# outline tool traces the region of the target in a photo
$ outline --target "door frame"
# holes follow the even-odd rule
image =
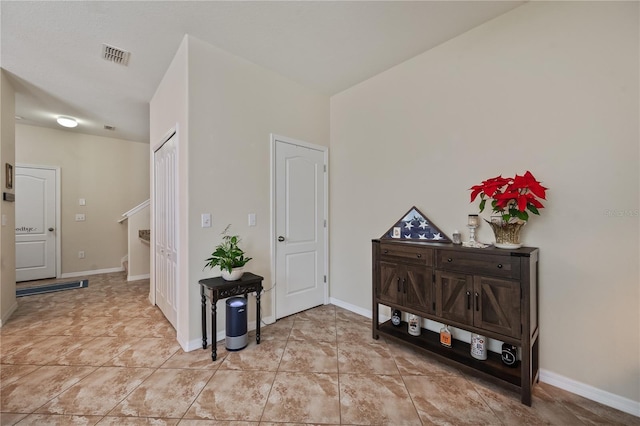
[[[175,137],[176,151],[176,180],[175,185],[176,199],[179,199],[179,195],[180,189],[178,184],[179,178],[179,145],[178,126],[172,128],[162,137],[160,141],[150,147],[150,222],[152,231],[156,229],[155,202],[155,156],[157,151],[167,142],[173,137]],[[150,271],[150,289],[149,300],[156,307],[156,284],[155,245],[153,239],[154,232],[151,232]],[[175,329],[177,334],[179,329],[180,317],[181,289],[177,287],[176,296],[176,303],[178,310],[176,314],[176,324]],[[176,229],[175,242],[177,253],[181,252],[180,236],[179,229]],[[179,282],[181,263],[179,258],[177,258],[175,276],[177,285],[179,286]],[[176,224],[179,224],[180,209],[176,207]]]
[[[323,152],[326,168],[323,184],[325,188],[324,195],[324,216],[327,223],[324,228],[324,275],[327,277],[324,283],[324,304],[329,303],[329,287],[330,283],[329,272],[329,228],[330,224],[328,212],[329,188],[329,158],[328,147],[314,144],[271,133],[270,136],[270,163],[271,168],[270,179],[270,210],[271,214],[270,233],[271,282],[271,289],[273,289],[270,296],[272,309],[272,315],[263,319],[267,323],[272,323],[276,321],[276,291],[278,291],[276,280],[276,252],[277,248],[276,243],[276,174],[276,144],[279,142],[303,147]]]
[[[26,168],[31,168],[49,170],[53,170],[55,173],[55,186],[56,190],[55,209],[56,221],[55,225],[56,241],[56,278],[58,279],[62,277],[61,258],[62,260],[61,242],[62,240],[61,235],[62,231],[61,222],[61,168],[58,166],[38,165],[21,163],[16,163],[16,169],[13,174],[17,173],[17,167]],[[14,241],[15,239],[15,228],[14,231]],[[14,177],[14,183],[15,181],[15,175]]]

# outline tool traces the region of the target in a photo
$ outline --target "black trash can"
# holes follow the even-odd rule
[[[247,317],[247,300],[243,297],[234,297],[226,300],[226,330],[225,345],[227,350],[232,351],[237,351],[245,348],[248,344]]]

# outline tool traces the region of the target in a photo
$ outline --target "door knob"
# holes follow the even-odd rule
[[[285,238],[283,236],[279,236],[278,239],[279,242],[281,242],[285,241]]]
[[[55,228],[51,227],[47,229],[52,232],[55,230],[53,229]]]

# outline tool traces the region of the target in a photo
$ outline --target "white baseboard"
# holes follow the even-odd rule
[[[270,317],[265,317],[261,318],[262,326],[267,325],[273,324],[276,320],[274,316],[268,316]]]
[[[584,397],[588,399],[630,414],[636,416],[640,417],[640,402],[629,399],[594,387],[540,368],[540,381],[544,382],[570,392]],[[367,317],[372,319],[372,311],[361,308],[334,298],[330,298],[330,303],[353,312]],[[389,319],[386,315],[380,314],[379,319],[382,323]]]
[[[17,310],[18,306],[17,300],[14,300],[13,304],[11,306],[4,315],[0,319],[0,328],[7,323],[13,313]]]
[[[605,391],[547,370],[540,369],[540,381],[581,396],[591,400],[616,409],[632,415],[640,417],[640,402],[636,401]]]
[[[127,276],[127,281],[134,281],[146,279],[150,279],[150,274],[144,274],[140,275],[135,275]]]
[[[364,309],[346,302],[330,297],[329,302],[334,305],[371,319],[372,318],[372,314],[371,310]]]
[[[74,272],[61,274],[60,278],[69,278],[80,277],[89,275],[93,275],[109,273],[122,272],[124,271],[124,268],[121,267],[117,268],[112,268],[96,270],[83,271],[79,272]]]
[[[348,310],[355,313],[367,317],[365,318],[373,319],[372,311],[367,309],[361,308],[357,306],[350,304],[334,298],[330,298],[330,303],[334,305]],[[379,314],[379,321],[384,322],[390,319],[391,317],[383,314]]]

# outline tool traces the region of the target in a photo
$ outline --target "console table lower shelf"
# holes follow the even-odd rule
[[[388,321],[380,324],[373,334],[375,339],[382,336],[391,340],[409,345],[422,351],[433,355],[441,361],[459,368],[468,373],[474,373],[490,381],[501,385],[505,385],[512,390],[521,392],[523,404],[531,406],[531,397],[532,383],[522,383],[521,372],[522,364],[517,369],[503,365],[500,354],[488,351],[486,360],[478,360],[470,356],[470,345],[466,342],[455,340],[452,348],[441,346],[439,333],[423,328],[419,336],[410,335],[406,332],[408,325],[404,320],[398,327],[393,325]],[[537,375],[533,380],[537,382]]]

